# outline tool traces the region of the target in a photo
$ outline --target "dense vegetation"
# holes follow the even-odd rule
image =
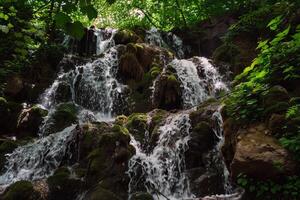
[[[285,148],[290,152],[294,159],[299,163],[300,159],[300,23],[299,15],[300,9],[300,2],[296,0],[283,1],[277,0],[145,0],[6,0],[0,0],[0,103],[7,104],[6,100],[2,98],[9,76],[22,74],[27,71],[44,57],[58,57],[65,49],[62,43],[66,35],[79,41],[86,33],[86,27],[95,26],[99,28],[111,27],[133,31],[140,28],[147,29],[154,27],[164,31],[187,30],[200,33],[199,27],[201,23],[225,16],[234,16],[235,22],[226,32],[222,39],[222,44],[214,51],[213,58],[216,62],[225,63],[238,68],[232,87],[232,92],[222,99],[225,105],[227,117],[233,119],[238,126],[246,126],[252,123],[265,123],[270,124],[275,117],[282,117],[280,122],[271,134]],[[259,199],[267,198],[271,199],[278,195],[283,199],[295,199],[299,197],[300,180],[299,176],[288,176],[278,182],[274,182],[270,180],[258,180],[240,173],[237,183]],[[255,38],[254,42],[257,47],[255,51],[256,56],[251,63],[243,62],[239,59],[240,49],[234,41],[241,35]],[[151,75],[160,73],[160,69],[152,68]]]

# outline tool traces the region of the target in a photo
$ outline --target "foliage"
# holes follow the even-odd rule
[[[118,0],[113,3],[106,0],[102,0],[97,2],[97,7],[99,11],[98,23],[102,26],[109,26],[125,28],[139,26],[149,27],[152,26],[165,30],[181,27],[186,27],[194,24],[200,21],[217,15],[221,15],[227,12],[234,11],[242,8],[246,8],[251,4],[255,4],[255,2],[247,0],[243,1],[227,0],[175,0],[147,0],[143,1],[135,0],[130,1],[124,0]]]
[[[258,181],[252,178],[247,177],[245,174],[240,174],[237,180],[237,184],[245,189],[249,193],[253,195],[254,195],[255,199],[287,199],[294,200],[299,199],[300,195],[299,190],[300,192],[300,177],[296,176],[290,176],[286,177],[284,182],[282,183],[274,183],[276,182],[270,180],[262,181]]]
[[[270,87],[277,84],[282,84],[285,82],[299,79],[299,70],[300,68],[299,63],[300,57],[298,56],[300,52],[300,26],[292,27],[290,25],[286,25],[283,30],[279,29],[273,29],[280,26],[282,16],[274,18],[269,24],[269,27],[274,30],[276,35],[271,39],[259,42],[257,49],[260,50],[258,57],[254,59],[253,63],[248,67],[239,75],[235,78],[235,82],[239,84],[234,88],[232,93],[226,101],[228,112],[238,121],[258,120],[262,118],[264,106],[262,99]]]

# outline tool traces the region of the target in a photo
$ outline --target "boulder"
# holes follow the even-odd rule
[[[67,102],[73,100],[71,99],[72,97],[72,93],[70,85],[66,82],[60,82],[56,90],[55,95],[55,102],[58,103]]]
[[[48,199],[51,200],[74,200],[80,192],[83,185],[83,182],[79,179],[77,179],[71,178],[71,174],[68,168],[64,167],[61,167],[55,171],[53,175],[48,178],[47,181],[49,189]]]
[[[294,175],[296,172],[296,163],[292,159],[288,152],[281,146],[275,138],[265,135],[269,131],[264,124],[259,124],[250,126],[245,129],[240,129],[237,134],[238,135],[237,140],[234,157],[231,164],[230,168],[232,177],[236,179],[239,174],[244,174],[250,177],[255,178],[259,180],[268,180],[266,179],[276,180],[283,176]]]
[[[128,121],[126,125],[131,135],[132,134],[140,143],[144,143],[145,135],[145,134],[148,129],[148,118],[147,114],[138,113],[134,113],[128,117]]]
[[[5,169],[6,157],[5,155],[11,153],[18,147],[19,143],[17,141],[9,139],[2,139],[4,140],[0,140],[0,174]]]
[[[47,116],[48,112],[48,111],[36,105],[29,108],[24,109],[22,110],[20,115],[19,116],[17,126],[17,136],[20,137],[25,137],[30,136],[28,137],[33,137],[37,136],[38,131],[40,126],[43,121],[44,117]]]
[[[286,120],[285,115],[279,114],[272,114],[268,121],[268,128],[270,131],[272,135],[280,136],[283,135],[283,127],[285,126],[286,122]]]
[[[159,108],[169,110],[175,109],[182,108],[183,104],[181,97],[182,95],[181,84],[174,73],[169,69],[162,73],[160,77],[158,79],[155,85],[155,88],[153,96],[153,107],[155,108]]]
[[[140,36],[138,36],[135,32],[128,30],[120,30],[115,34],[114,39],[115,43],[118,44],[122,44],[135,43],[139,43],[143,42],[143,41]]]
[[[52,133],[58,132],[61,131],[72,124],[77,122],[77,109],[75,105],[73,103],[69,102],[70,103],[63,103],[58,105],[54,113],[50,116],[53,123],[52,124],[49,131]]]
[[[14,183],[7,188],[2,198],[0,199],[7,200],[18,200],[22,199],[23,200],[39,200],[41,199],[39,193],[36,191],[35,191],[33,186],[31,182],[27,181],[19,181],[15,183]]]

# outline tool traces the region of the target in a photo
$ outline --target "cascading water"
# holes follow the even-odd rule
[[[130,177],[129,190],[130,194],[135,191],[137,186],[143,182],[146,189],[155,199],[168,199],[173,200],[192,197],[189,187],[188,180],[184,172],[185,166],[185,162],[184,153],[188,147],[187,143],[190,138],[189,133],[191,127],[188,113],[171,114],[166,120],[165,124],[158,129],[159,138],[156,145],[150,154],[146,150],[142,148],[141,144],[131,135],[131,144],[136,148],[136,153],[129,162],[129,169],[128,173]],[[142,170],[141,174],[137,173]]]
[[[116,78],[118,63],[118,58],[117,51],[113,46],[114,44],[113,39],[114,31],[110,30],[107,32],[100,30],[95,32],[98,38],[97,43],[97,54],[105,54],[97,59],[84,65],[77,66],[66,73],[62,69],[57,78],[49,88],[44,93],[40,98],[41,106],[48,109],[49,113],[40,128],[40,138],[33,142],[19,147],[7,156],[6,171],[0,177],[0,187],[4,188],[14,182],[21,180],[36,180],[45,178],[51,175],[56,168],[60,166],[63,159],[68,159],[68,147],[73,141],[73,137],[76,130],[76,124],[71,125],[60,132],[52,133],[47,130],[52,122],[51,118],[56,109],[59,104],[55,98],[60,84],[65,84],[69,87],[71,92],[70,96],[70,100],[80,108],[77,115],[79,123],[91,120],[93,121],[100,120],[100,121],[111,120],[115,112],[116,105],[122,107],[122,102],[126,102],[125,98],[123,99],[122,93],[125,86],[119,83]]]
[[[193,59],[187,60],[181,60],[175,59],[169,64],[176,70],[176,74],[181,83],[183,94],[182,96],[183,100],[184,108],[190,108],[200,104],[202,102],[210,97],[215,97],[218,91],[228,91],[226,84],[222,81],[223,77],[219,74],[217,70],[210,62],[207,58],[201,57],[194,57]]]

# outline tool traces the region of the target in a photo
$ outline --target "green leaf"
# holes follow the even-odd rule
[[[290,26],[289,24],[288,28],[287,28],[283,31],[277,34],[275,38],[270,42],[272,45],[276,45],[277,44],[285,38],[288,34],[290,30]]]
[[[82,13],[87,15],[90,21],[91,20],[92,20],[96,18],[98,14],[96,9],[91,5],[86,6],[81,8]]]
[[[283,16],[281,15],[271,20],[267,26],[268,27],[272,30],[274,30],[272,31],[276,30],[282,21],[283,20]]]
[[[84,27],[81,22],[77,21],[73,22],[75,23],[68,23],[66,26],[66,32],[71,36],[77,39],[81,39],[83,37],[84,33]]]
[[[69,14],[77,10],[77,9],[76,5],[71,3],[68,3],[66,4],[62,7],[63,11]]]
[[[62,12],[60,12],[56,14],[54,18],[57,26],[59,27],[63,27],[68,23],[72,21],[70,17],[66,14]]]

